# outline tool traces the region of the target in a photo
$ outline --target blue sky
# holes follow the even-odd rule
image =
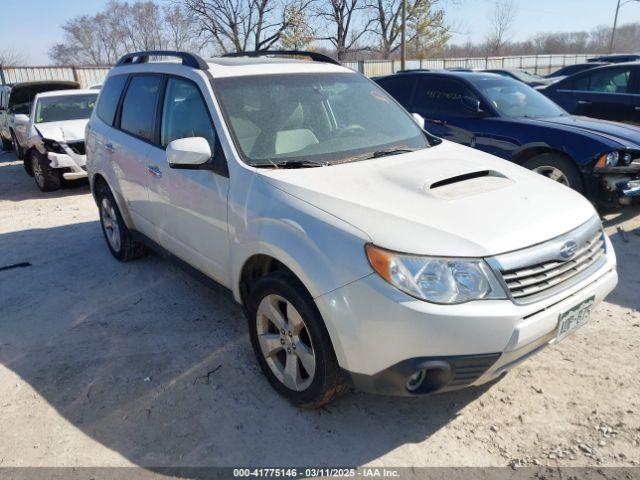
[[[9,47],[21,52],[29,64],[45,64],[49,62],[47,53],[50,47],[62,38],[61,26],[68,18],[78,15],[95,12],[103,8],[108,0],[1,0],[0,31],[0,50]],[[523,40],[539,32],[588,30],[600,24],[612,25],[616,0],[517,0],[518,10],[512,37],[515,40]],[[452,40],[456,43],[464,43],[467,39],[480,42],[486,33],[487,25],[493,6],[494,0],[440,0],[446,10],[448,19],[457,32]],[[640,1],[636,2],[631,1],[621,8],[619,23],[640,22]]]

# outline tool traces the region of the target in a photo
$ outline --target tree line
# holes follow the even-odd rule
[[[272,48],[325,50],[341,60],[352,58],[361,53],[389,58],[397,53],[400,47],[401,0],[176,0],[169,5],[162,5],[150,0],[138,0],[131,2],[120,0],[110,0],[103,10],[94,15],[84,15],[73,18],[62,25],[63,41],[53,46],[48,54],[55,64],[112,64],[123,54],[130,51],[171,49],[196,51],[212,55],[238,51],[262,50]],[[413,56],[426,56],[443,48],[450,36],[450,29],[445,23],[444,11],[439,4],[442,0],[407,0],[407,37],[408,53]]]
[[[145,50],[188,50],[211,56],[230,52],[270,49],[310,49],[331,54],[341,60],[398,58],[400,52],[402,0],[173,0],[169,3],[160,4],[151,0],[110,0],[104,9],[96,14],[74,17],[62,25],[63,41],[53,46],[49,52],[50,59],[57,64],[109,65],[127,52]],[[480,22],[487,33],[481,43],[450,44],[450,38],[456,29],[447,23],[444,6],[460,7],[461,0],[406,0],[406,23],[407,57],[413,58],[468,57],[564,53],[606,53],[612,28],[602,26],[588,32],[556,33],[541,33],[525,41],[515,42],[511,40],[518,7],[514,0],[495,0],[492,16]],[[639,50],[640,24],[626,24],[617,29],[615,51],[625,52]]]

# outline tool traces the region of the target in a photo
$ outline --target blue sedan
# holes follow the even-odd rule
[[[374,79],[409,111],[424,117],[426,130],[442,138],[476,148],[519,164],[575,189],[594,201],[630,203],[630,197],[640,195],[640,129],[632,126],[571,115],[536,90],[518,81],[487,73],[419,70]]]

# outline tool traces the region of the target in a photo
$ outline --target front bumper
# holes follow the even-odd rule
[[[50,162],[50,167],[56,169],[65,169],[66,171],[62,174],[65,179],[70,180],[82,178],[87,178],[86,163],[86,155],[80,155],[72,152],[64,153],[48,152],[47,154]]]
[[[606,264],[595,273],[572,287],[542,301],[526,305],[517,305],[508,300],[485,300],[456,305],[436,305],[411,298],[396,289],[374,274],[317,298],[316,302],[330,333],[339,362],[347,377],[358,389],[376,393],[406,395],[452,390],[489,382],[546,346],[555,343],[559,314],[593,296],[598,304],[615,288],[618,279],[615,267],[615,256],[609,243]],[[425,388],[410,393],[405,386],[409,376],[420,368],[430,368],[435,372]]]

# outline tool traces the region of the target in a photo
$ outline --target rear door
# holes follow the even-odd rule
[[[149,201],[148,186],[153,180],[155,173],[148,168],[148,156],[156,137],[156,115],[162,83],[162,76],[158,74],[133,74],[130,78],[124,94],[120,111],[116,115],[116,125],[118,129],[110,137],[104,148],[111,153],[115,173],[119,181],[122,194],[126,202],[136,229],[153,239],[157,240],[152,220],[152,206]]]

